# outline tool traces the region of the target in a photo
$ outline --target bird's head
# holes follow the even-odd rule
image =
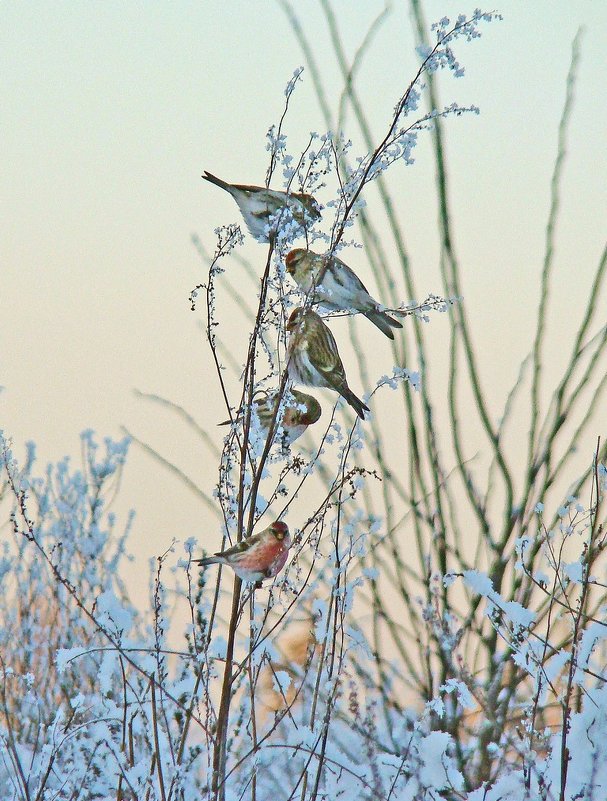
[[[319,402],[312,396],[294,389],[291,392],[296,403],[294,408],[288,408],[284,418],[293,425],[298,425],[302,424],[309,425],[318,421],[322,414],[322,410]],[[304,409],[300,409],[303,405]]]
[[[286,271],[292,276],[293,276],[304,260],[307,252],[304,248],[297,248],[290,251],[285,258]]]
[[[296,330],[304,318],[304,309],[301,307],[296,307],[291,313],[286,325],[287,331],[292,332]]]
[[[322,207],[312,195],[304,193],[300,193],[295,195],[304,207],[307,214],[313,220],[320,220]]]
[[[282,541],[289,536],[289,530],[287,524],[281,521],[276,521],[269,527],[272,533],[278,541]]]

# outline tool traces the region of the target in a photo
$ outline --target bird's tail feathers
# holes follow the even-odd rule
[[[228,183],[212,174],[207,171],[205,171],[201,177],[223,189],[228,189],[229,185]]]
[[[195,564],[197,564],[202,567],[205,567],[212,564],[220,563],[224,560],[215,556],[211,556],[203,558],[197,560],[193,560]]]
[[[402,323],[401,323],[384,312],[372,310],[364,312],[365,316],[389,338],[393,340],[394,338],[394,334],[391,328],[403,328]]]
[[[364,412],[370,410],[347,386],[340,391],[340,393],[348,403],[356,412],[359,417],[363,420],[365,420]]]

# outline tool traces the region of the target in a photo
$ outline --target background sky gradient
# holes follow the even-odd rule
[[[190,239],[193,233],[212,251],[215,227],[240,219],[233,200],[199,178],[204,168],[230,181],[263,184],[267,164],[264,134],[282,113],[285,83],[304,60],[284,12],[278,2],[122,3],[4,3],[0,6],[2,113],[2,203],[0,255],[0,425],[13,439],[18,456],[29,438],[37,443],[42,464],[68,453],[79,459],[79,431],[92,427],[100,436],[120,437],[122,424],[171,458],[211,493],[217,470],[186,427],[158,407],[133,396],[134,388],[163,395],[182,405],[220,441],[215,425],[225,418],[197,312],[189,311],[188,293],[207,274]],[[501,402],[529,348],[537,306],[552,171],[573,38],[581,24],[585,29],[564,185],[546,372],[558,373],[605,241],[607,213],[607,61],[605,57],[607,7],[604,3],[509,0],[495,7],[505,19],[484,27],[481,40],[457,44],[457,55],[467,70],[464,79],[440,76],[441,102],[479,105],[482,114],[447,120],[445,129],[456,247],[461,260],[467,310],[478,339],[489,397]],[[117,509],[137,509],[130,546],[140,557],[158,555],[174,537],[199,536],[210,550],[220,542],[216,523],[183,485],[133,446]],[[421,138],[413,167],[395,164],[388,173],[422,296],[440,291],[433,165],[429,138]],[[415,73],[416,57],[406,4],[396,3],[362,62],[357,84],[376,139],[382,135],[395,103]],[[336,109],[342,87],[320,4],[307,0],[295,4],[326,80],[329,103]],[[286,124],[291,152],[297,154],[312,131],[324,128],[308,72],[296,90]],[[351,58],[383,3],[334,2],[347,52]],[[474,5],[434,1],[425,3],[427,21],[474,11]],[[448,325],[438,314],[432,318],[439,360]],[[243,253],[264,263],[266,249],[247,237]],[[248,332],[237,317],[226,322],[244,349]],[[390,357],[388,344],[372,340],[385,363]],[[352,129],[353,152],[364,152],[357,130]],[[326,204],[334,187],[318,198]],[[372,278],[360,273],[374,294]]]

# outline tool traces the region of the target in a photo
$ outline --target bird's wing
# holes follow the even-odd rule
[[[232,184],[231,187],[245,193],[249,194],[253,194],[257,193],[261,191],[265,191],[263,187],[251,185]]]
[[[314,357],[314,366],[325,380],[329,386],[334,388],[338,391],[345,385],[346,381],[344,367],[338,352],[336,342],[331,332],[325,325],[320,329],[314,339],[313,347]]]
[[[256,534],[235,544],[235,545],[217,555],[220,555],[224,557],[230,557],[235,556],[249,549],[253,545],[259,543],[259,535]]]
[[[333,257],[334,265],[333,275],[337,284],[345,289],[350,289],[356,292],[362,292],[369,297],[369,292],[355,272],[350,267],[337,257]]]
[[[377,310],[378,305],[354,271],[338,258],[334,257],[329,269],[324,274],[321,280],[317,280],[318,285],[324,289],[324,293],[321,297],[320,303],[326,307],[340,309],[349,308],[364,312]]]

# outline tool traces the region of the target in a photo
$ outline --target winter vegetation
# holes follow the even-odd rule
[[[214,419],[199,427],[184,410],[161,398],[158,413],[184,415],[219,472],[213,496],[201,494],[208,526],[220,530],[230,555],[198,567],[202,546],[193,538],[158,556],[150,577],[149,605],[131,596],[123,581],[131,520],[116,520],[111,508],[133,439],[101,442],[92,431],[83,433],[81,466],[65,461],[40,469],[34,445],[16,455],[6,431],[0,441],[0,502],[4,517],[0,579],[0,797],[4,799],[109,799],[316,800],[600,801],[607,798],[606,444],[602,434],[607,330],[599,302],[607,261],[604,251],[578,329],[571,332],[571,356],[556,385],[546,386],[543,363],[567,126],[572,115],[579,44],[574,42],[553,176],[537,324],[528,355],[500,410],[491,408],[470,327],[452,229],[442,130],[453,118],[477,109],[436,102],[435,75],[442,70],[461,78],[466,50],[499,16],[483,12],[426,26],[418,2],[413,2],[419,69],[404,88],[380,141],[373,141],[353,77],[374,41],[372,27],[351,64],[341,49],[339,25],[328,2],[322,2],[345,84],[337,115],[328,107],[311,45],[292,5],[284,3],[326,116],[326,134],[311,133],[306,151],[293,156],[288,141],[289,108],[302,73],[298,68],[286,87],[284,114],[268,133],[266,187],[276,191],[252,209],[243,187],[223,186],[247,212],[244,223],[209,231],[195,241],[206,274],[189,299],[204,325],[228,419],[218,436]],[[421,136],[431,138],[436,166],[443,284],[434,295],[417,301],[415,274],[384,175],[395,162],[410,164]],[[262,579],[239,558],[272,521],[284,521],[291,531],[287,559]],[[447,392],[429,382],[428,341],[439,313],[449,318],[449,371]],[[243,359],[226,347],[221,309],[225,296],[240,307]],[[345,315],[358,369],[346,378],[335,350],[345,349],[343,335],[330,334],[334,319]],[[342,268],[365,262],[374,276],[377,302]],[[366,142],[366,153],[354,154],[342,121],[346,108]],[[244,236],[257,239],[263,269],[238,254]],[[384,217],[375,220],[365,206],[365,189],[372,185],[378,189]],[[572,458],[585,434],[594,442],[581,472]],[[371,343],[388,336],[393,363],[381,364]],[[470,432],[482,442],[487,464],[470,459]],[[187,630],[174,631],[174,609],[188,609]],[[400,254],[397,265],[385,255],[386,230]],[[448,437],[435,426],[438,408],[449,413]],[[333,198],[317,211],[311,200],[330,189]],[[246,301],[240,287],[245,279],[257,288]],[[298,278],[303,262],[320,273]],[[306,262],[308,249],[327,258]]]

